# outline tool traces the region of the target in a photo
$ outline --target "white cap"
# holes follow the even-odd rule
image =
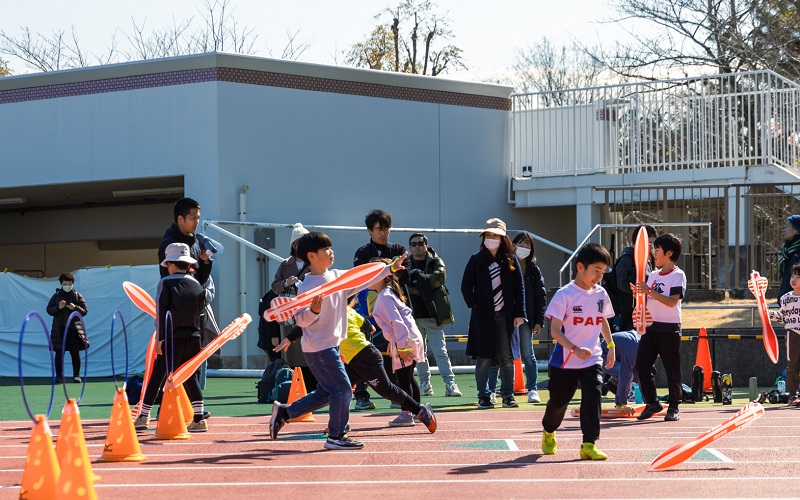
[[[183,243],[172,243],[167,246],[165,250],[165,258],[163,262],[162,261],[160,266],[167,267],[167,262],[185,262],[191,264],[195,264],[198,262],[193,258],[191,256],[189,246]]]

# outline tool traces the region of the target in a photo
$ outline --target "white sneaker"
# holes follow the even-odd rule
[[[540,403],[541,401],[540,397],[537,391],[535,390],[530,390],[528,393],[528,397],[527,399],[528,403]]]
[[[496,404],[496,393],[492,392],[489,396],[490,401],[492,404]]]
[[[415,424],[412,413],[408,411],[401,411],[399,415],[394,419],[389,422],[389,426],[394,427],[407,427],[414,426]]]
[[[462,394],[457,385],[454,381],[451,381],[446,383],[445,396],[462,397]]]
[[[433,396],[434,392],[432,386],[429,381],[424,382],[420,383],[420,394],[423,396]]]

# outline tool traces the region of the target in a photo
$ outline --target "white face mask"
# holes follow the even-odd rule
[[[63,285],[62,288],[63,291],[66,292],[71,292],[73,289],[73,285]]]
[[[531,253],[531,249],[523,247],[517,247],[516,250],[516,254],[519,260],[523,260],[527,258],[530,254]]]
[[[486,248],[491,251],[497,250],[500,246],[501,242],[501,240],[488,239],[485,239],[483,243]]]

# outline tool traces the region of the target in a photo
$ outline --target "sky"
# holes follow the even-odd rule
[[[438,13],[447,13],[454,36],[452,43],[461,48],[468,71],[449,72],[445,77],[462,80],[481,81],[502,73],[514,63],[516,52],[545,37],[559,43],[568,43],[571,36],[585,41],[610,40],[619,31],[616,26],[600,22],[613,16],[606,0],[495,0],[491,2],[467,0],[434,0]],[[341,52],[356,42],[363,40],[375,25],[374,15],[394,3],[383,0],[362,0],[322,1],[228,0],[238,23],[254,28],[259,37],[255,45],[256,55],[279,57],[287,41],[287,32],[298,32],[297,41],[311,43],[310,48],[297,60],[332,65],[342,59]],[[119,47],[127,42],[119,30],[131,32],[133,20],[147,29],[162,28],[194,16],[197,23],[205,16],[204,0],[140,0],[124,2],[105,0],[38,0],[34,2],[8,2],[0,15],[0,30],[17,37],[26,26],[34,33],[51,35],[54,30],[69,30],[73,26],[81,44],[90,53],[103,54],[116,31]],[[15,75],[33,72],[20,62],[4,56]]]

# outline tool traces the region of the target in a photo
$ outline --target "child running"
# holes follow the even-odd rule
[[[606,460],[608,456],[594,445],[600,434],[600,426],[602,375],[601,369],[602,351],[599,341],[601,335],[607,344],[608,352],[605,366],[607,370],[615,364],[615,348],[607,319],[615,315],[605,288],[599,285],[611,260],[608,251],[601,245],[590,243],[581,248],[576,255],[576,272],[574,280],[556,292],[545,313],[550,320],[550,334],[557,342],[549,362],[550,368],[549,392],[550,396],[543,418],[542,452],[547,455],[555,454],[557,450],[555,431],[561,424],[568,406],[580,382],[581,390],[580,424],[583,435],[583,443],[578,457],[583,460]]]
[[[346,429],[349,418],[349,405],[352,398],[352,387],[340,355],[339,345],[347,336],[347,297],[365,288],[365,286],[335,292],[323,298],[319,296],[315,297],[309,306],[299,309],[295,314],[296,324],[303,329],[301,346],[308,365],[318,382],[315,390],[287,406],[277,402],[273,404],[270,426],[270,438],[276,440],[279,431],[288,420],[330,405],[329,434],[324,447],[328,449],[341,450],[360,449],[364,444],[347,436]],[[328,269],[335,262],[331,239],[322,232],[311,232],[298,239],[296,255],[310,266],[310,272],[297,289],[300,294],[336,279],[344,271]],[[408,255],[404,254],[382,271],[376,279],[381,280],[392,272],[404,269],[402,263]]]
[[[393,275],[389,275],[382,280],[371,284],[369,288],[378,293],[373,309],[373,317],[388,343],[388,351],[392,361],[392,366],[398,381],[398,387],[412,396],[417,405],[420,403],[420,388],[414,376],[415,364],[425,358],[422,336],[412,315],[412,310],[405,302],[405,296],[397,278]],[[414,425],[413,416],[409,408],[404,407],[399,415],[388,424],[395,426],[409,426]],[[372,261],[388,263],[388,259],[377,258]]]
[[[157,337],[156,356],[151,377],[145,390],[140,414],[134,423],[135,430],[146,430],[149,425],[149,417],[152,406],[168,374],[176,369],[199,353],[201,349],[202,322],[201,315],[205,305],[205,291],[202,286],[189,271],[189,267],[198,263],[191,257],[189,245],[182,243],[172,243],[165,248],[165,260],[160,264],[170,272],[159,283],[156,297],[157,311]],[[204,418],[204,405],[202,392],[198,380],[195,376],[190,376],[183,384],[193,408],[193,420],[187,427],[188,432],[204,432],[208,430],[207,422]]]
[[[384,367],[382,354],[372,343],[367,340],[366,335],[374,333],[375,327],[365,318],[354,309],[357,299],[354,295],[348,303],[347,316],[347,337],[340,345],[340,352],[343,359],[348,377],[353,385],[361,381],[367,383],[382,397],[398,405],[410,415],[416,415],[418,420],[426,425],[431,433],[435,432],[437,425],[435,417],[429,404],[423,405],[416,401],[407,393],[391,382]],[[294,328],[279,345],[275,348],[275,352],[286,350],[292,342],[302,337],[302,328]],[[412,426],[416,424],[411,418],[410,422],[397,423],[393,420],[388,424],[393,427]],[[349,425],[344,429],[349,433]]]

